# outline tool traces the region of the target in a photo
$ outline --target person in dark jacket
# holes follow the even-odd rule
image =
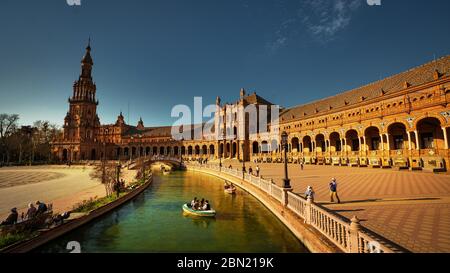
[[[42,202],[38,201],[36,202],[37,210],[36,215],[39,215],[44,213],[47,212],[48,209],[46,204]]]
[[[11,211],[11,212],[6,219],[6,220],[1,223],[1,225],[13,225],[17,223],[18,217],[18,213],[16,208],[12,208]]]

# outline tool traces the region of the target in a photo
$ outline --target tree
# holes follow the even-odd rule
[[[114,185],[116,181],[122,177],[122,172],[117,173],[118,169],[117,164],[110,162],[105,161],[107,160],[102,160],[100,164],[95,166],[93,170],[90,174],[91,178],[99,181],[105,186],[106,194],[107,196],[111,196],[114,192]]]
[[[5,114],[0,114],[0,149],[2,152],[2,160],[4,163],[5,159],[5,155],[6,157],[6,162],[8,162],[9,164],[10,158],[10,151],[8,143],[8,141],[12,135],[16,132],[18,124],[19,119],[19,115],[15,114],[11,114],[11,115],[4,113]]]

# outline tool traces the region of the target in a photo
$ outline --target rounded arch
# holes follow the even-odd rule
[[[446,119],[441,115],[432,113],[428,113],[428,114],[418,117],[420,118],[415,119],[414,125],[414,129],[418,130],[416,129],[419,127],[417,127],[420,122],[425,119],[434,119],[438,120],[441,126],[443,127],[447,125],[448,125],[448,123]]]
[[[350,151],[355,152],[360,150],[360,143],[359,134],[357,130],[355,129],[350,129],[346,131],[345,136],[346,142],[346,146],[350,148]]]
[[[194,149],[194,152],[196,156],[199,155],[200,155],[200,146],[198,145],[196,145]]]
[[[405,142],[406,142],[408,138],[407,133],[407,128],[409,127],[402,122],[395,122],[390,124],[387,128],[387,130],[389,138],[388,140],[389,144],[388,148],[395,150],[401,150],[405,149],[406,145]]]
[[[419,137],[419,145],[421,149],[444,149],[445,145],[445,141],[443,131],[442,129],[443,125],[439,119],[435,117],[428,117],[420,119],[417,123],[416,127]]]
[[[293,137],[291,140],[292,152],[297,153],[295,152],[300,152],[300,142],[298,137]]]
[[[179,147],[178,146],[174,146],[173,149],[173,153],[175,156],[179,156]]]
[[[209,154],[213,156],[215,155],[215,146],[212,144],[210,144],[209,149]]]
[[[193,148],[190,144],[188,147],[188,155],[191,156],[193,155]]]
[[[305,152],[312,152],[312,139],[309,135],[305,135],[307,136],[304,136],[302,140],[303,146],[304,153]]]
[[[330,151],[333,152],[340,152],[342,149],[341,141],[341,137],[339,132],[333,132],[329,135],[330,147]]]
[[[208,150],[207,145],[202,145],[201,152],[202,155],[207,155],[208,154]]]
[[[367,150],[372,151],[380,150],[381,144],[381,136],[380,138],[381,132],[378,126],[368,126],[364,131],[365,143]]]
[[[255,140],[252,144],[252,153],[255,154],[259,154],[260,150],[259,147],[259,143],[256,141]]]
[[[401,124],[406,128],[404,129],[409,128],[410,128],[410,126],[406,121],[400,120],[395,120],[391,121],[385,124],[384,129],[384,131],[382,130],[383,133],[388,133],[389,131],[389,127],[390,127],[395,124]]]
[[[326,151],[325,138],[324,134],[320,133],[315,136],[315,139],[317,152],[324,152]]]

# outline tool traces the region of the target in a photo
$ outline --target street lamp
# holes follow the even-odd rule
[[[290,180],[288,177],[288,170],[287,157],[288,139],[288,134],[284,131],[281,136],[282,144],[284,151],[284,172],[285,178],[283,179],[284,183],[284,188],[291,188],[290,184]]]

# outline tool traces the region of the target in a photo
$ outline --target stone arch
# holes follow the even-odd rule
[[[305,135],[307,136],[304,136],[302,140],[303,146],[303,150],[305,153],[312,152],[312,139],[309,135]]]
[[[333,132],[329,135],[330,147],[331,148],[329,148],[331,152],[338,152],[342,151],[341,138],[340,133],[338,132]]]
[[[209,147],[209,153],[212,157],[213,156],[215,155],[215,147],[212,143]]]
[[[445,149],[445,143],[444,136],[442,128],[442,122],[438,118],[434,117],[426,117],[419,120],[416,124],[416,128],[418,132],[419,138],[419,145],[420,149]]]
[[[388,147],[392,150],[402,150],[406,148],[407,146],[406,141],[407,143],[408,138],[407,131],[408,126],[401,122],[396,122],[391,124],[387,127],[387,131],[389,136],[388,143],[389,143]]]
[[[326,150],[325,138],[324,134],[320,133],[315,136],[315,148],[317,152],[325,152]]]
[[[292,151],[293,152],[295,153],[300,152],[300,142],[298,137],[294,137],[291,139]]]
[[[381,132],[378,126],[368,126],[364,131],[366,150],[371,151],[376,151],[381,149],[381,140],[380,136]]]
[[[349,151],[356,152],[360,150],[360,143],[359,134],[357,130],[358,129],[348,129],[345,134],[346,146],[346,150]]]
[[[417,126],[419,123],[421,121],[428,118],[434,118],[438,120],[439,120],[441,126],[443,127],[447,125],[448,123],[446,119],[441,115],[432,113],[426,113],[428,114],[419,117],[414,120],[414,125],[413,129],[416,130],[417,130],[418,127]]]
[[[255,140],[252,144],[252,153],[255,154],[259,154],[260,150],[259,147],[259,143],[256,141]]]

